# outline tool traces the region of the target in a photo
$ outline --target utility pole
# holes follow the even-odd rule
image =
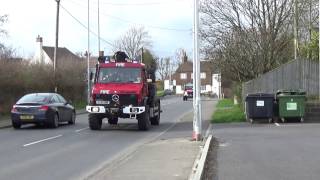
[[[309,43],[311,43],[312,39],[312,0],[309,0]],[[310,47],[309,49],[308,56],[311,61],[312,56],[312,52]]]
[[[298,15],[297,11],[298,9],[297,0],[294,0],[294,59],[297,59],[298,53]]]
[[[98,50],[100,54],[100,11],[99,8],[100,10],[99,4],[100,6],[99,0],[98,1]]]
[[[143,58],[144,51],[144,48],[142,46],[141,51],[141,62],[142,64],[144,59]]]
[[[201,109],[200,88],[200,71],[199,50],[199,37],[198,39],[199,31],[199,0],[194,0],[194,22],[193,43],[194,44],[193,51],[193,101],[194,114],[193,121],[193,128],[192,139],[196,141],[200,141],[202,139],[201,130],[202,132],[201,117]]]
[[[172,82],[171,69],[171,63],[169,58],[168,62],[169,72],[169,88],[170,90],[174,89],[170,87],[172,87]]]
[[[57,94],[58,89],[57,88],[57,86],[56,74],[57,68],[57,54],[59,34],[59,12],[60,4],[60,0],[56,0],[57,4],[57,8],[56,21],[56,31],[55,40],[54,57],[53,63],[54,77],[54,90]]]
[[[87,37],[88,35],[87,44],[88,42],[87,47],[87,101],[89,104],[90,98],[90,23],[89,18],[90,20],[89,7],[89,0],[88,1],[88,32],[86,33],[88,33]]]

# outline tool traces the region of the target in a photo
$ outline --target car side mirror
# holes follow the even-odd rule
[[[90,75],[89,78],[91,82],[93,78],[93,73],[91,72],[90,71]]]
[[[70,104],[71,106],[72,102],[71,99],[70,101],[69,99],[66,103],[66,104]]]

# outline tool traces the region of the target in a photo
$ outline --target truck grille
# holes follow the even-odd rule
[[[100,105],[103,105],[107,107],[120,107],[128,105],[134,105],[134,106],[138,105],[137,100],[137,96],[134,94],[97,94],[96,97],[96,102],[100,102],[99,106]],[[116,101],[117,98],[111,98],[115,95],[118,95],[119,99],[118,97],[118,101]]]

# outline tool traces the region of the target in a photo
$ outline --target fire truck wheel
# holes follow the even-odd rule
[[[150,118],[152,126],[153,125],[159,125],[160,123],[160,113],[161,111],[160,106],[160,102],[157,102],[155,105],[155,107],[158,107],[158,111],[154,114],[157,114],[152,118]]]
[[[98,115],[94,114],[89,114],[89,126],[91,130],[100,130],[102,125],[102,117],[101,119]]]
[[[145,112],[139,115],[138,114],[137,120],[138,118],[138,126],[139,130],[141,130],[145,131],[149,129],[150,125],[150,116],[149,107],[147,104],[145,107]]]
[[[111,125],[116,125],[118,122],[118,117],[110,117],[112,118],[108,118],[108,123]]]

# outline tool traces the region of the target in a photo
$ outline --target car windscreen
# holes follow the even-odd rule
[[[126,68],[120,67],[122,68],[100,68],[98,76],[98,83],[140,83],[141,81],[141,69],[139,68]]]
[[[188,90],[192,90],[194,88],[191,86],[185,86],[185,89]]]
[[[41,104],[48,103],[51,98],[51,95],[49,94],[29,94],[24,96],[16,103],[19,104],[34,103]]]

